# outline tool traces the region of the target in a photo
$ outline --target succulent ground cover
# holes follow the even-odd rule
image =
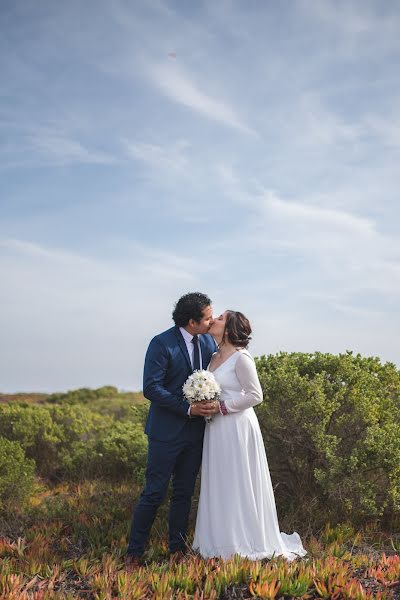
[[[351,525],[326,526],[318,531],[301,532],[308,556],[291,563],[278,558],[255,562],[236,557],[229,561],[205,560],[190,551],[180,564],[173,564],[168,555],[165,525],[167,506],[163,507],[157,519],[144,566],[131,576],[123,568],[132,499],[132,488],[128,483],[114,484],[99,480],[77,484],[61,484],[38,493],[23,516],[15,516],[2,522],[0,529],[0,599],[23,600],[77,599],[104,600],[108,599],[145,600],[191,599],[198,600],[319,598],[346,599],[400,599],[400,536],[381,532],[373,524],[356,532]]]

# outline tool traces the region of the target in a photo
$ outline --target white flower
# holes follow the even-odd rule
[[[204,370],[197,370],[190,375],[183,386],[183,392],[186,399],[190,404],[194,402],[205,400],[212,400],[217,399],[221,391],[218,383],[211,372]]]

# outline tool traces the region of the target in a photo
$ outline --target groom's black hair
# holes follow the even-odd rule
[[[193,293],[188,293],[183,296],[176,302],[172,317],[176,326],[181,327],[185,327],[188,323],[190,319],[200,322],[203,316],[203,311],[207,306],[211,305],[211,299],[206,295],[199,292],[191,292]]]

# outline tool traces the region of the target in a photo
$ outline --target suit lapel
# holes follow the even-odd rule
[[[202,335],[199,336],[199,337],[202,361],[202,369],[206,370],[209,362],[207,359],[208,359],[208,353],[206,345],[204,339]]]
[[[210,363],[212,351],[207,347],[207,345],[205,339],[203,335],[200,335],[199,340],[200,338],[200,343],[202,359],[202,367],[205,371]]]
[[[175,331],[178,343],[183,354],[185,358],[190,371],[192,371],[192,367],[190,359],[185,341],[179,329],[176,326]]]

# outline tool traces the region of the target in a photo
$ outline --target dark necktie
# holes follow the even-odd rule
[[[193,361],[193,370],[200,370],[200,360],[199,345],[198,336],[196,335],[194,336],[193,337],[192,342],[194,346]]]

